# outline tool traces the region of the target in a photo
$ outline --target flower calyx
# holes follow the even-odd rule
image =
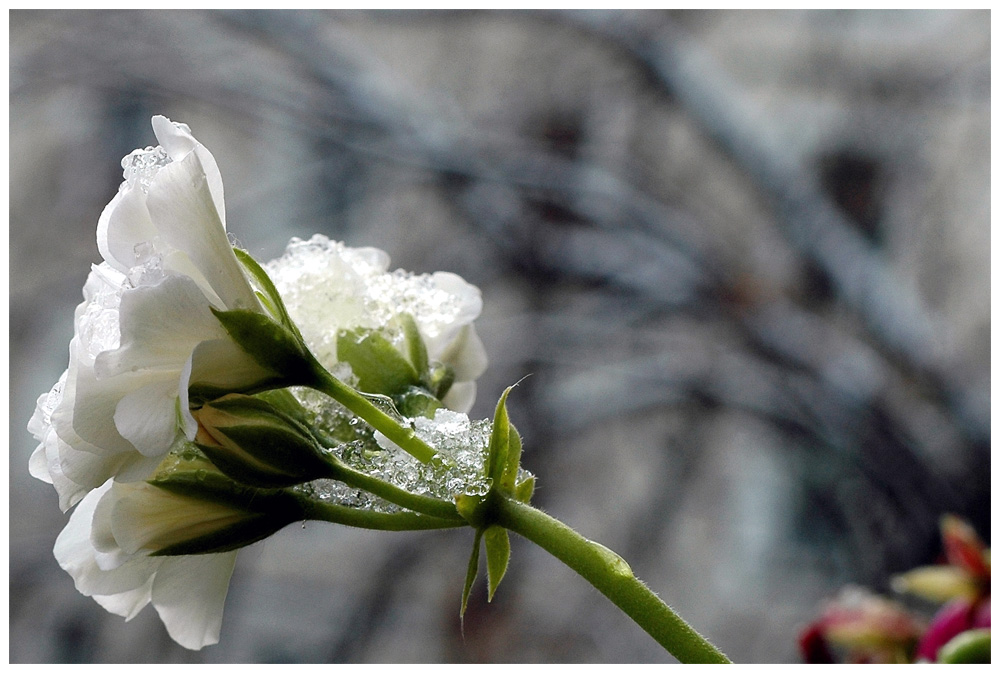
[[[359,328],[340,331],[337,342],[337,359],[349,364],[358,381],[357,389],[361,392],[389,397],[401,414],[408,417],[423,416],[432,418],[435,411],[443,406],[443,401],[455,380],[455,373],[448,365],[429,359],[427,348],[414,318],[408,314],[397,316],[402,328],[405,354],[379,329]]]
[[[506,406],[506,400],[513,386],[504,391],[497,404],[484,470],[492,485],[489,491],[483,496],[461,495],[456,498],[456,506],[459,513],[476,531],[462,598],[460,615],[464,616],[470,592],[477,575],[481,541],[485,543],[488,579],[488,600],[492,600],[508,566],[510,554],[509,532],[497,523],[498,505],[502,499],[512,499],[528,504],[533,493],[535,478],[520,470],[520,459],[522,447],[520,435],[510,421]]]
[[[153,479],[146,482],[116,484],[117,494],[113,504],[112,520],[116,522],[115,536],[121,546],[131,553],[143,550],[152,556],[170,556],[219,553],[238,549],[270,536],[291,522],[301,518],[301,508],[285,491],[249,487],[228,478],[195,451],[188,449],[168,455]]]
[[[243,484],[263,488],[281,488],[331,476],[331,456],[317,441],[308,427],[288,414],[278,409],[265,399],[238,394],[231,394],[205,404],[192,412],[198,423],[198,431],[194,441],[198,447],[225,475]]]

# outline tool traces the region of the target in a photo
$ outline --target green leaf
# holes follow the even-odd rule
[[[358,388],[361,392],[386,395],[391,397],[405,393],[410,387],[419,384],[419,376],[413,367],[391,342],[375,330],[362,329],[341,332],[337,341],[337,357],[351,366],[353,372],[358,379]]]
[[[255,311],[242,310],[220,311],[213,308],[213,313],[220,321],[232,339],[256,362],[263,367],[276,373],[276,380],[282,381],[284,386],[293,385],[306,385],[315,380],[314,361],[297,335],[271,318]]]
[[[466,611],[468,599],[478,573],[481,540],[483,536],[483,531],[477,530],[475,536],[473,547],[468,566],[466,578],[462,596],[460,615],[460,619],[464,619],[464,615]]]
[[[491,601],[498,587],[506,572],[510,556],[510,544],[507,530],[499,526],[490,526],[486,530],[484,535],[487,559],[488,579],[488,600]]]

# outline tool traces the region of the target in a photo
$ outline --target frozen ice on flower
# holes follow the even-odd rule
[[[34,415],[29,428],[40,443],[31,460],[32,474],[54,484],[65,510],[111,477],[135,481],[148,475],[181,432],[191,438],[197,426],[187,409],[186,398],[189,383],[200,382],[239,387],[266,374],[232,341],[210,309],[262,309],[231,247],[226,234],[221,176],[212,155],[191,135],[189,128],[156,116],[151,123],[161,146],[135,151],[122,161],[124,183],[100,216],[97,229],[98,246],[104,261],[93,267],[83,290],[84,300],[76,310],[68,370]]]
[[[351,248],[318,234],[308,240],[292,239],[284,255],[265,266],[311,351],[328,370],[337,371],[337,335],[342,329],[378,328],[403,351],[403,334],[400,316],[407,313],[414,318],[432,361],[438,361],[451,367],[455,374],[455,382],[442,402],[451,409],[467,412],[474,402],[477,379],[487,367],[485,351],[473,324],[483,308],[479,289],[452,273],[415,274],[400,270],[389,271],[389,255],[375,248]]]

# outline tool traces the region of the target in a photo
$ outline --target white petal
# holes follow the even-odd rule
[[[473,325],[466,325],[442,353],[438,356],[440,361],[450,366],[454,371],[456,380],[460,382],[475,380],[485,371],[488,361],[485,349]]]
[[[120,433],[142,454],[148,457],[160,456],[166,453],[174,442],[180,430],[178,414],[178,378],[175,373],[169,372],[159,380],[152,380],[136,390],[125,395],[118,404],[114,413],[114,423]],[[155,379],[152,374],[147,379]]]
[[[96,563],[96,551],[91,541],[91,529],[96,505],[111,487],[111,481],[88,494],[73,512],[67,525],[57,538],[54,549],[54,554],[60,566],[71,576],[78,591],[87,596],[98,595],[107,596],[135,590],[147,583],[163,560],[144,557],[138,557],[114,570],[108,571],[101,570]]]
[[[453,295],[461,301],[461,308],[454,322],[461,324],[469,323],[479,316],[482,310],[482,299],[480,290],[475,286],[470,284],[456,274],[448,272],[436,272],[431,276],[436,287]]]
[[[153,582],[152,602],[172,638],[184,647],[196,650],[219,641],[225,599],[238,552],[165,558]]]
[[[93,595],[92,598],[107,611],[124,617],[127,622],[137,615],[150,602],[155,572],[146,581],[142,586],[132,590],[109,595]]]
[[[43,441],[32,453],[29,459],[29,473],[34,477],[47,483],[52,484],[53,480],[49,470],[45,444]]]
[[[172,369],[179,373],[196,345],[203,340],[224,338],[226,333],[221,324],[211,312],[208,300],[194,281],[187,277],[169,276],[156,285],[132,289],[122,296],[119,311],[121,336],[119,349],[104,352],[97,356],[94,367],[97,377],[105,378],[140,369]]]
[[[476,395],[477,385],[473,380],[468,382],[460,382],[453,384],[445,396],[442,401],[447,408],[460,413],[468,413],[471,409],[474,403]]]
[[[77,450],[88,451],[101,455],[126,452],[134,450],[132,446],[118,431],[114,423],[114,413],[120,399],[135,387],[134,375],[130,374],[103,380],[98,379],[92,366],[88,366],[80,352],[84,346],[75,337],[71,343],[70,371],[66,384],[62,401],[52,415],[52,421],[60,438]]]
[[[259,309],[259,304],[229,243],[222,220],[214,202],[198,153],[192,152],[181,161],[172,163],[161,169],[152,181],[147,198],[147,206],[156,229],[168,244],[187,254],[228,308]]]
[[[153,240],[156,234],[145,203],[145,196],[138,187],[128,187],[121,190],[104,209],[99,219],[97,230],[97,238],[99,250],[105,261],[113,268],[126,274],[137,262],[136,249],[140,244]]]
[[[75,451],[69,444],[59,441],[59,468],[69,481],[87,490],[97,487],[113,476],[117,479],[127,481],[145,480],[153,473],[161,460],[162,456],[148,458],[133,450],[120,453],[96,454],[85,451]],[[57,481],[56,486],[62,499],[63,494]]]
[[[226,219],[225,214],[223,184],[220,171],[212,154],[200,143],[195,139],[186,126],[175,124],[163,116],[154,116],[152,120],[153,129],[158,141],[171,158],[175,161],[182,161],[191,151],[196,153],[203,167],[216,209],[224,228]]]

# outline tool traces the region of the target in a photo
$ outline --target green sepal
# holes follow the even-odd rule
[[[447,365],[439,362],[430,363],[429,369],[423,377],[426,387],[439,399],[443,399],[450,390],[455,380],[455,374],[453,369]]]
[[[488,601],[491,601],[498,587],[506,572],[510,557],[510,544],[507,530],[499,526],[489,526],[484,534],[487,561],[488,579]]]
[[[480,550],[483,533],[481,530],[476,530],[473,546],[468,565],[466,577],[462,595],[460,614],[460,619],[464,619],[464,615],[467,608],[468,599],[478,573]]]
[[[319,444],[308,427],[294,418],[278,410],[266,399],[237,395],[229,395],[211,402],[194,412],[201,427],[196,438],[197,446],[223,473],[241,483],[264,488],[277,488],[294,485],[331,475],[330,456]],[[281,400],[281,396],[270,396],[270,399]]]
[[[152,486],[185,498],[223,505],[237,514],[245,514],[225,528],[159,549],[150,555],[165,556],[216,553],[234,550],[266,538],[290,523],[301,518],[302,512],[296,501],[285,492],[278,490],[253,488],[236,482],[223,474],[189,443],[183,451],[168,455],[149,482]]]
[[[404,416],[410,418],[421,416],[433,419],[435,411],[443,406],[439,399],[421,387],[410,386],[406,391],[393,397],[394,404],[399,412]]]
[[[513,424],[508,422],[509,426],[508,433],[508,446],[506,454],[506,463],[501,480],[501,487],[504,492],[511,493],[515,492],[516,482],[519,470],[522,448],[522,444],[520,436]]]
[[[298,334],[267,316],[254,311],[241,310],[220,311],[213,308],[213,312],[235,343],[262,367],[275,373],[275,379],[270,379],[268,384],[255,386],[253,391],[262,390],[270,387],[285,387],[291,385],[310,385],[316,381],[315,367],[318,366]],[[280,386],[275,386],[275,381],[281,381]]]
[[[269,537],[296,519],[296,515],[288,518],[272,514],[266,515],[254,515],[236,522],[222,530],[171,545],[150,554],[150,556],[177,556],[228,552],[244,547]]]
[[[291,319],[277,289],[266,272],[254,258],[247,252],[238,248],[234,248],[235,255],[244,268],[261,291],[257,295],[276,319],[293,333],[299,341],[303,340],[297,327]]]
[[[508,387],[502,394],[497,404],[493,424],[485,467],[485,474],[496,485],[500,484],[506,466],[506,462],[510,441],[510,425],[506,407],[506,398],[513,387]]]
[[[391,342],[375,330],[359,328],[354,330],[343,331],[339,334],[337,342],[337,359],[348,363],[358,380],[358,390],[367,393],[386,395],[392,397],[403,393],[411,387],[419,384],[419,375],[411,364],[395,347]]]
[[[429,370],[429,361],[427,349],[415,320],[412,315],[405,313],[399,316],[402,326],[410,363],[420,377],[425,378]]]
[[[532,475],[516,485],[514,492],[514,497],[519,501],[526,504],[530,503],[535,487],[535,476]]]
[[[938,654],[938,662],[954,664],[965,663],[991,663],[991,630],[983,628],[970,630],[958,634],[942,646]]]

